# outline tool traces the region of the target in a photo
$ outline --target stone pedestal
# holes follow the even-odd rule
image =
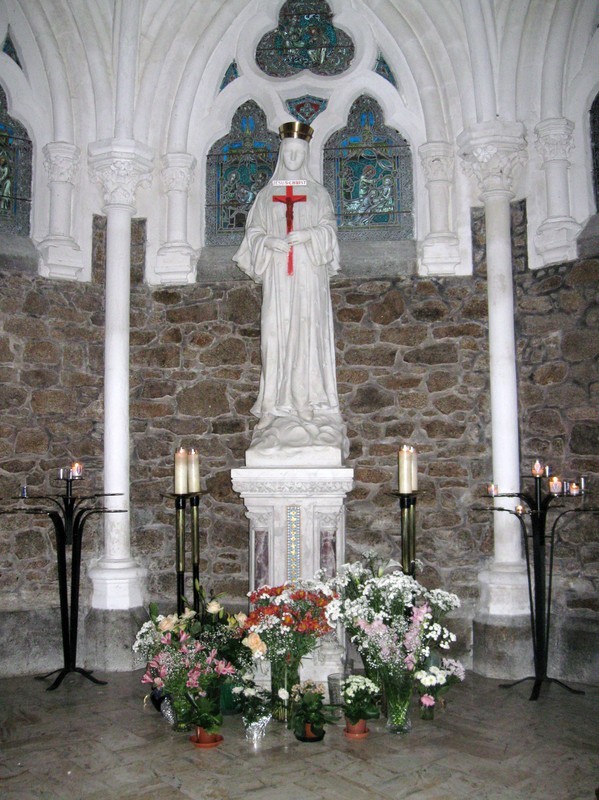
[[[262,585],[278,585],[291,581],[313,578],[321,568],[330,576],[334,574],[338,565],[344,562],[345,550],[345,518],[344,499],[353,486],[353,470],[345,468],[285,468],[246,467],[231,470],[233,489],[243,497],[250,523],[249,589],[252,590]],[[333,637],[302,663],[301,679],[308,677],[326,683],[327,675],[342,671],[344,647]]]
[[[337,564],[343,562],[345,550],[345,521],[344,498],[353,487],[353,470],[345,468],[263,468],[243,467],[231,471],[233,489],[243,497],[250,523],[250,591],[264,584],[274,585],[305,578],[313,578],[322,567],[329,575],[334,574]]]

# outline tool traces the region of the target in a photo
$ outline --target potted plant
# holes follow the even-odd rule
[[[366,677],[358,675],[350,675],[341,683],[341,692],[342,700],[341,707],[346,719],[345,735],[349,738],[363,738],[369,734],[366,724],[367,719],[376,719],[379,715],[378,701],[380,693],[379,688],[373,681]]]
[[[212,693],[198,694],[186,693],[192,709],[190,713],[192,722],[196,727],[196,735],[189,738],[198,747],[214,746],[220,743],[223,739],[219,732],[223,719],[220,709],[220,695],[218,691]]]
[[[332,706],[324,704],[324,685],[310,680],[306,680],[292,687],[289,726],[293,731],[297,739],[301,741],[319,741],[323,739],[325,734],[324,728],[325,724],[335,723],[336,719],[331,714]]]

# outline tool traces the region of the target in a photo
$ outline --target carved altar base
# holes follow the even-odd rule
[[[264,585],[277,585],[290,581],[314,577],[321,568],[330,576],[334,575],[338,565],[345,562],[345,497],[353,487],[353,469],[340,467],[306,468],[281,467],[276,469],[261,467],[242,467],[231,471],[233,489],[243,497],[250,525],[249,538],[249,591]],[[344,653],[343,646],[334,640],[325,642],[311,658],[304,659],[302,679],[309,677],[326,683],[327,674],[341,671]]]

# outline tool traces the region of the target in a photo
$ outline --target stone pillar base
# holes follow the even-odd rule
[[[132,649],[136,635],[144,622],[149,618],[147,610],[142,607],[137,607],[118,611],[105,609],[91,608],[85,619],[85,665],[87,669],[98,671],[130,671],[141,668]]]
[[[78,245],[72,238],[64,236],[48,236],[38,245],[40,274],[44,277],[68,280],[83,280],[83,255]]]
[[[157,279],[151,283],[157,282],[161,285],[181,285],[195,283],[198,253],[186,243],[167,243],[160,248],[157,254],[155,274]]]
[[[490,617],[475,619],[473,623],[473,670],[478,674],[492,678],[514,680],[534,675],[533,646],[532,647],[530,616]]]
[[[542,260],[542,266],[561,263],[577,259],[577,237],[582,227],[573,219],[569,217],[555,217],[546,219],[539,228],[534,238],[535,247]]]
[[[147,570],[138,566],[134,560],[111,560],[105,559],[98,562],[89,569],[88,573],[93,585],[92,606],[99,609],[116,609],[125,610],[145,605],[145,581],[147,574]]]

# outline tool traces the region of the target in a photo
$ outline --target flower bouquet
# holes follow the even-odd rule
[[[367,734],[366,720],[379,718],[379,712],[377,701],[381,695],[378,685],[366,677],[358,675],[351,675],[342,681],[341,688],[342,700],[341,707],[346,719],[346,733],[357,735]]]
[[[419,701],[421,718],[430,720],[434,718],[434,710],[437,705],[445,706],[444,696],[451,686],[464,680],[466,671],[460,661],[447,658],[443,658],[440,666],[431,665],[424,669],[418,670],[414,675],[417,690],[420,697]]]
[[[273,704],[273,714],[277,719],[286,720],[288,709],[287,703],[291,686],[299,683],[299,671],[301,659],[315,648],[319,638],[333,631],[326,618],[326,610],[334,595],[331,589],[322,583],[304,581],[300,583],[282,585],[274,587],[265,586],[249,594],[250,602],[253,607],[242,627],[246,634],[242,642],[251,652],[255,660],[269,659],[270,663]]]
[[[398,571],[387,574],[369,574],[352,565],[340,571],[340,576],[332,581],[332,588],[340,594],[327,605],[326,615],[331,625],[342,623],[363,660],[368,675],[380,682],[387,705],[387,724],[390,729],[399,732],[409,729],[408,709],[415,681],[414,673],[428,664],[435,649],[448,650],[456,636],[440,623],[447,612],[460,606],[456,595],[438,589],[428,590],[410,576]]]
[[[300,741],[321,741],[325,734],[324,725],[328,723],[335,723],[336,719],[331,714],[332,706],[324,704],[324,685],[311,680],[307,680],[292,687],[289,726]]]
[[[151,619],[143,625],[138,633],[133,648],[135,652],[146,660],[146,670],[141,681],[151,686],[153,695],[158,706],[158,698],[162,703],[161,710],[170,720],[176,729],[187,730],[194,722],[194,699],[210,697],[212,702],[219,694],[220,685],[227,677],[235,674],[235,667],[224,658],[220,658],[215,648],[209,649],[199,640],[191,636],[195,623],[195,612],[188,610],[182,615],[172,614],[168,616],[158,615],[154,606],[150,606]],[[168,701],[166,711],[163,706]]]
[[[247,740],[255,743],[264,736],[268,723],[272,717],[270,693],[256,684],[251,673],[245,673],[241,678],[241,682],[233,686],[232,691],[238,702],[241,712]]]

